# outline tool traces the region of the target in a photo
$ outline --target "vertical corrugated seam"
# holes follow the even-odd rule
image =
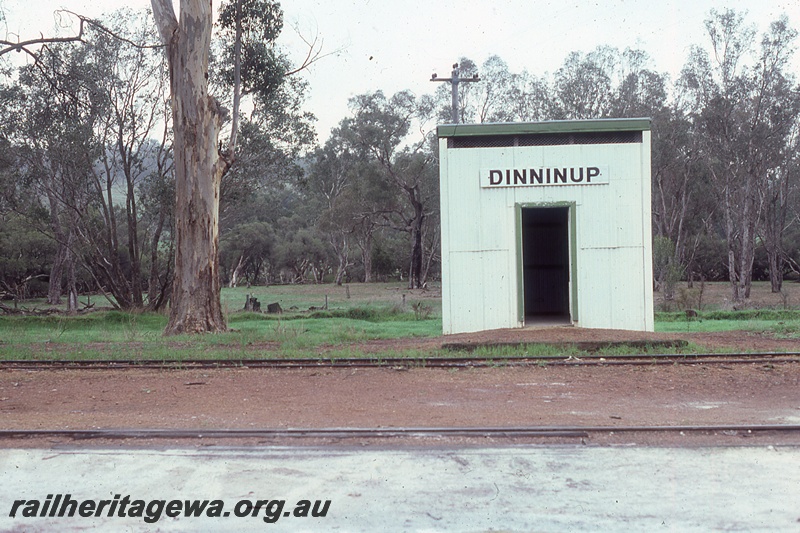
[[[645,322],[644,327],[645,331],[654,331],[653,273],[652,266],[652,206],[651,143],[651,132],[646,130],[643,134],[643,141],[640,155],[642,179],[642,197],[643,201],[642,210],[643,219],[642,228],[643,245],[642,254],[643,258],[644,306],[643,314]]]
[[[579,303],[578,296],[578,264],[577,241],[577,201],[573,201],[569,206],[570,256],[571,254],[570,265],[570,272],[571,302],[570,319],[573,323],[579,321],[579,316],[578,307]]]
[[[442,241],[442,326],[443,334],[452,333],[453,328],[452,313],[450,282],[451,277],[449,270],[451,267],[449,233],[450,222],[449,217],[449,201],[447,197],[449,190],[448,184],[450,179],[447,174],[449,166],[448,159],[447,140],[439,138],[440,164],[439,174],[440,184],[440,214]],[[445,226],[448,231],[444,231]],[[445,272],[445,264],[447,268]]]

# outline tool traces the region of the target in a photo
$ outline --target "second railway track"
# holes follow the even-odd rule
[[[449,439],[453,438],[509,440],[518,439],[582,439],[589,439],[613,436],[624,438],[639,435],[681,436],[746,437],[777,435],[792,439],[800,434],[800,424],[699,424],[695,425],[647,425],[559,426],[465,427],[388,427],[366,428],[251,428],[247,429],[225,428],[173,428],[53,429],[10,429],[0,430],[0,440],[49,439],[65,439],[81,441],[99,441],[118,440],[141,441],[168,440],[201,440],[210,441],[221,440],[262,439],[284,441],[307,441],[322,440],[345,441],[351,439]]]
[[[631,365],[642,366],[655,365],[723,365],[758,364],[787,364],[800,363],[800,352],[764,352],[756,353],[657,354],[564,356],[525,356],[492,358],[470,357],[390,358],[374,357],[352,358],[336,358],[276,359],[272,358],[234,359],[205,359],[159,360],[150,359],[126,360],[10,360],[0,361],[0,370],[83,370],[184,369],[258,368],[279,369],[330,368],[472,368],[538,366],[598,366]]]

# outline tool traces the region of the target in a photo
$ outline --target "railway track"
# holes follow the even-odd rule
[[[800,435],[800,425],[776,424],[762,425],[743,425],[614,426],[542,426],[520,427],[402,427],[380,428],[316,428],[260,429],[76,429],[0,430],[0,439],[66,438],[76,440],[172,440],[195,439],[262,439],[285,440],[320,439],[387,439],[410,438],[482,438],[505,439],[546,438],[588,438],[602,434],[625,435],[648,434],[721,434],[729,436],[751,436],[759,434],[787,434]]]
[[[0,370],[118,370],[141,369],[198,369],[253,368],[288,369],[319,368],[468,368],[543,366],[686,365],[790,364],[800,362],[800,352],[779,353],[775,352],[756,353],[657,354],[565,356],[525,356],[496,358],[462,357],[398,358],[369,357],[361,358],[267,359],[230,359],[138,360],[10,360],[0,361]]]
[[[81,441],[127,440],[132,441],[171,441],[178,440],[235,441],[256,440],[278,442],[302,442],[368,440],[391,440],[437,438],[495,439],[500,441],[563,439],[579,442],[631,436],[705,435],[714,437],[731,436],[745,437],[762,435],[796,442],[800,436],[800,424],[735,424],[731,425],[690,425],[648,426],[626,425],[574,426],[482,427],[289,428],[237,429],[148,429],[134,428],[112,429],[0,429],[0,439],[9,440],[59,439]],[[387,358],[241,359],[168,361],[160,360],[111,360],[77,361],[35,360],[0,361],[0,370],[54,371],[59,370],[207,369],[240,368],[301,369],[328,368],[380,368],[399,369],[422,368],[469,368],[542,366],[669,365],[769,365],[800,363],[800,352],[786,353],[763,353],[596,355],[577,357],[551,356],[494,358],[456,357],[415,359],[407,358]]]

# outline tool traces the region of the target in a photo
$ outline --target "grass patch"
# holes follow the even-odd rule
[[[778,337],[783,338],[800,339],[800,321],[787,321],[785,322],[781,321],[776,324],[770,326],[770,331]]]
[[[45,342],[60,343],[132,342],[159,338],[167,323],[166,316],[150,313],[126,313],[118,311],[108,311],[79,316],[52,315],[48,316],[22,316],[0,317],[0,338],[7,339],[6,343],[20,344]]]
[[[255,313],[235,313],[228,318],[231,331],[213,335],[183,335],[162,337],[167,318],[158,314],[143,314],[107,311],[78,316],[52,315],[48,316],[0,317],[0,357],[4,359],[155,359],[172,360],[214,358],[314,357],[335,347],[372,340],[437,336],[441,334],[441,318],[417,320],[413,312],[377,307],[358,307],[319,314],[270,315]]]
[[[399,307],[396,306],[392,307],[354,307],[347,309],[340,309],[316,311],[308,315],[312,318],[344,318],[375,323],[396,321],[401,322],[416,320],[421,320],[414,313],[406,311]]]
[[[730,320],[721,319],[717,320],[698,320],[679,322],[656,322],[654,331],[669,333],[685,333],[689,332],[706,333],[732,331],[745,331],[755,333],[762,333],[774,336],[778,338],[800,338],[800,320],[788,321],[764,320]]]
[[[751,310],[729,311],[722,310],[704,311],[698,313],[697,317],[688,318],[684,312],[675,312],[671,313],[661,312],[655,314],[655,331],[671,333],[701,332],[746,331],[769,334],[781,338],[800,338],[800,310],[792,309],[753,309]]]
[[[279,303],[285,312],[294,313],[320,311],[326,307],[329,312],[347,310],[354,308],[391,308],[396,307],[404,311],[413,312],[415,304],[422,302],[431,309],[431,316],[441,316],[441,299],[435,296],[435,291],[409,290],[406,283],[394,282],[392,283],[356,283],[339,286],[331,284],[323,285],[285,285],[226,288],[222,290],[221,297],[223,308],[230,314],[242,310],[248,293],[257,298],[265,310],[268,303]]]
[[[696,345],[689,343],[685,346],[676,346],[654,345],[637,346],[621,344],[612,346],[602,347],[591,354],[596,357],[611,356],[617,357],[622,356],[649,355],[676,355],[698,353],[703,351]]]
[[[689,343],[684,347],[656,345],[643,347],[623,344],[619,344],[588,350],[569,343],[563,344],[532,343],[515,346],[506,345],[502,346],[482,346],[470,351],[454,351],[450,353],[460,357],[473,356],[501,361],[505,358],[524,356],[529,357],[543,357],[584,358],[589,357],[596,358],[606,356],[618,356],[650,354],[657,355],[675,355],[701,353],[707,351],[694,344]]]
[[[584,355],[587,354],[573,346],[558,346],[547,344],[541,344],[537,343],[512,346],[508,345],[500,346],[480,346],[470,351],[454,351],[452,353],[459,357],[471,357],[502,360],[506,358],[523,356],[526,357],[564,357]]]
[[[613,347],[589,353],[574,347],[541,345],[481,347],[473,351],[407,350],[363,354],[357,344],[373,340],[441,336],[441,302],[436,291],[408,290],[404,283],[343,285],[302,285],[223,289],[222,300],[230,331],[222,334],[162,337],[167,320],[163,314],[131,313],[109,310],[74,316],[57,315],[39,316],[0,316],[0,359],[145,359],[172,360],[214,358],[244,359],[259,358],[426,357],[463,357],[469,355],[499,360],[520,355],[578,357],[642,353],[642,347]],[[684,312],[656,313],[656,331],[677,333],[745,330],[783,338],[800,338],[800,310],[772,308],[738,311],[702,310],[697,317],[688,320]],[[265,310],[267,304],[278,302],[284,310],[282,314],[250,313],[241,311],[248,293],[257,297]],[[672,349],[657,346],[644,353],[695,353],[703,351],[694,346]],[[37,307],[37,302],[26,302],[26,308]]]
[[[800,310],[790,309],[753,309],[749,310],[728,311],[722,310],[703,311],[697,312],[697,316],[688,320],[691,321],[720,320],[735,321],[739,322],[756,320],[765,321],[795,321],[800,320]],[[654,314],[656,322],[687,322],[687,316],[685,312],[658,312]]]

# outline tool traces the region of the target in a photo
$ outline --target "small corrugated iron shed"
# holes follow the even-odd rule
[[[443,327],[445,334],[547,324],[569,324],[583,327],[653,331],[650,141],[649,118],[439,126],[442,242]]]

